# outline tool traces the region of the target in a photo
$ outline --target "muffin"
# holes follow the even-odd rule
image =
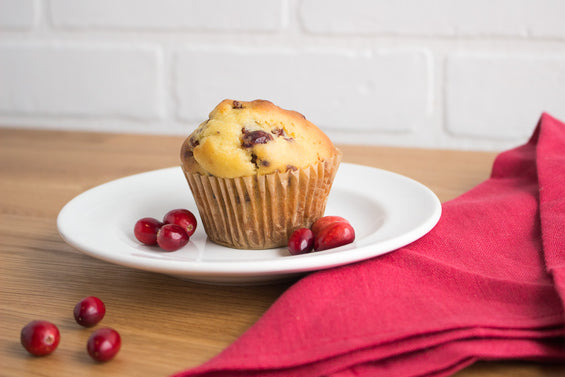
[[[247,102],[226,99],[217,105],[209,115],[184,142],[181,149],[181,165],[199,211],[203,226],[210,240],[218,244],[239,249],[265,249],[285,246],[291,233],[298,228],[307,227],[324,214],[328,196],[341,159],[341,153],[323,132],[298,112],[283,109],[268,101],[258,100]]]

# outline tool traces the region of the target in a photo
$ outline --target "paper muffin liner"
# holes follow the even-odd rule
[[[289,237],[294,230],[303,227],[310,227],[313,222],[324,215],[328,196],[343,155],[339,150],[334,157],[307,168],[292,170],[286,172],[235,178],[221,178],[194,173],[184,172],[198,208],[204,229],[212,242],[229,247],[241,249],[265,249],[286,246]]]

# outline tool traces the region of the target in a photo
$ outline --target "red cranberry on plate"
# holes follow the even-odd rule
[[[347,222],[334,222],[334,223],[323,228],[316,235],[314,241],[314,251],[321,251],[345,245],[353,242],[355,238],[355,232],[352,226]]]
[[[181,226],[186,232],[189,238],[195,231],[197,226],[197,222],[196,218],[192,212],[186,209],[173,209],[164,216],[163,223],[168,224],[175,224]]]
[[[349,221],[342,217],[338,216],[325,216],[323,217],[322,217],[317,220],[312,224],[311,229],[314,234],[315,235],[319,233],[323,228],[336,222],[346,222],[348,223]]]
[[[154,218],[149,217],[145,217],[137,221],[134,227],[134,234],[137,240],[146,245],[157,245],[157,234],[163,223],[158,220]]]
[[[159,230],[157,234],[157,242],[160,247],[166,251],[174,251],[179,249],[186,245],[189,241],[189,237],[186,232],[181,226],[174,224],[164,224]]]
[[[306,253],[312,251],[314,244],[314,237],[313,233],[310,229],[306,228],[299,228],[293,232],[289,238],[288,243],[288,249],[291,255],[296,255]]]

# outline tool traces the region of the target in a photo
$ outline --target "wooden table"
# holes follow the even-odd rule
[[[0,376],[165,376],[202,363],[226,347],[255,322],[291,283],[262,286],[237,287],[202,285],[154,273],[140,271],[100,261],[82,254],[63,242],[56,230],[56,216],[64,204],[78,194],[94,186],[130,174],[177,165],[181,137],[0,129]],[[444,201],[454,198],[488,177],[495,153],[486,153],[355,146],[343,146],[344,161],[374,166],[409,176],[428,186]],[[91,361],[85,350],[86,341],[92,330],[81,328],[73,322],[72,310],[78,299],[90,295],[98,296],[107,304],[107,314],[102,323],[117,329],[123,337],[123,348],[115,359],[103,365]],[[47,319],[58,325],[62,335],[60,346],[52,355],[42,358],[30,357],[20,345],[19,334],[22,327],[32,319]],[[565,367],[516,362],[481,362],[457,373],[457,377],[486,376],[565,376]]]

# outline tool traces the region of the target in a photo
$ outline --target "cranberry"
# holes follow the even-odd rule
[[[243,127],[242,132],[243,133],[242,140],[242,146],[246,148],[251,147],[256,144],[265,144],[274,139],[272,134],[266,132],[262,130],[249,131]]]
[[[164,216],[163,223],[168,224],[175,224],[181,226],[186,232],[189,238],[195,232],[197,224],[196,218],[192,212],[186,209],[175,209],[170,211]]]
[[[315,235],[314,244],[314,250],[319,251],[334,248],[348,244],[354,241],[355,237],[355,233],[353,227],[347,222],[335,222],[321,229],[318,234]]]
[[[315,235],[319,233],[323,228],[336,222],[347,222],[349,221],[344,218],[339,216],[324,216],[315,221],[313,225],[312,224],[311,229],[314,234]]]
[[[299,228],[293,232],[289,238],[288,243],[288,249],[291,255],[296,255],[306,253],[312,251],[314,244],[314,237],[313,233],[310,229],[306,228]]]
[[[163,224],[155,218],[146,217],[137,221],[134,227],[134,234],[137,240],[141,242],[146,245],[157,245],[157,235],[158,231]]]
[[[163,250],[168,251],[174,251],[179,249],[187,244],[189,240],[189,238],[185,230],[181,226],[174,224],[164,224],[159,230],[157,234],[157,243]]]
[[[89,296],[82,299],[76,304],[73,311],[74,317],[77,323],[82,326],[87,327],[91,327],[95,325],[102,320],[104,316],[106,311],[104,303],[98,298],[93,296]]]
[[[29,353],[35,356],[43,356],[52,353],[58,346],[60,339],[60,333],[57,327],[53,323],[42,320],[36,320],[27,324],[21,331],[21,335],[20,339],[23,346]]]
[[[112,359],[119,352],[121,345],[121,338],[118,332],[111,328],[105,327],[107,328],[100,328],[92,333],[87,342],[87,352],[96,361],[104,362]]]

